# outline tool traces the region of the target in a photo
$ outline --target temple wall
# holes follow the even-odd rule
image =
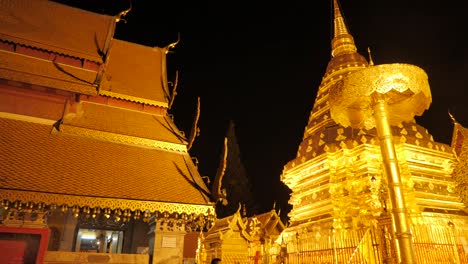
[[[74,251],[75,235],[76,231],[77,219],[72,216],[70,212],[64,213],[60,213],[56,212],[48,217],[48,226],[51,230],[51,235],[48,250],[51,251]]]
[[[75,252],[53,251],[47,251],[45,255],[44,264],[52,264],[81,263],[111,263],[128,264],[145,263],[149,263],[149,254],[116,254],[94,253]]]
[[[149,240],[148,235],[147,235],[150,229],[148,223],[145,223],[141,221],[134,221],[131,239],[132,243],[131,244],[130,251],[129,253],[137,254],[145,252],[148,252],[148,248]]]
[[[176,224],[168,222],[162,220],[160,221],[150,221],[150,231],[148,232],[149,246],[149,253],[152,257],[152,264],[179,264],[183,262],[184,243],[185,231],[185,226],[182,224]]]

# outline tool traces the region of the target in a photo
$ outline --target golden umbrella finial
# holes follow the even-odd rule
[[[409,121],[413,119],[415,115],[420,116],[429,106],[432,101],[427,75],[421,68],[408,64],[402,64],[396,63],[378,65],[357,71],[338,82],[330,90],[329,95],[331,115],[334,120],[346,127],[350,126],[355,128],[359,128],[363,127],[369,129],[376,127],[376,121],[373,115],[377,95],[382,95],[389,113],[388,119],[391,125],[397,125],[404,121]]]
[[[380,145],[385,174],[387,178],[396,238],[395,246],[399,250],[401,263],[411,264],[415,263],[411,232],[409,226],[407,212],[403,193],[399,168],[390,125],[397,125],[404,121],[409,121],[416,115],[420,115],[428,108],[432,100],[427,75],[423,70],[415,66],[407,64],[384,64],[376,66],[369,67],[351,74],[330,88],[329,100],[331,117],[338,123],[344,126],[350,126],[358,128],[364,127],[368,129],[376,127]]]

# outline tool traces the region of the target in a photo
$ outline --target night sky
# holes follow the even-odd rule
[[[198,1],[189,5],[174,1],[148,1],[135,0],[132,9],[125,18],[126,22],[118,22],[115,38],[150,46],[164,46],[177,40],[178,32],[182,38],[168,58],[169,79],[173,79],[175,70],[179,70],[179,85],[173,108],[170,112],[179,128],[189,134],[195,113],[198,96],[201,101],[201,113],[199,123],[201,133],[189,153],[198,160],[200,173],[214,178],[229,120],[234,120],[242,160],[262,208],[267,211],[272,208],[275,200],[284,213],[287,209],[288,189],[279,181],[283,166],[294,158],[315,99],[316,93],[330,57],[330,43],[333,26],[331,0],[309,1],[301,3],[286,2],[252,3],[219,1],[209,4]],[[435,2],[416,0],[377,1],[371,0],[341,0],[341,8],[350,32],[354,37],[358,51],[367,58],[367,47],[371,47],[374,64],[395,63],[409,63],[420,67],[428,73],[433,99],[432,107],[416,120],[428,129],[436,141],[450,144],[453,126],[448,114],[449,110],[460,123],[468,127],[468,115],[465,91],[468,87],[465,80],[468,73],[468,47],[466,13],[461,7],[461,1]],[[127,8],[128,1],[76,1],[61,2],[113,15]]]

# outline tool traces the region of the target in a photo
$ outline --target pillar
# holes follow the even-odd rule
[[[184,237],[186,233],[185,226],[181,221],[168,219],[151,219],[150,224],[150,229],[149,233],[150,238],[149,247],[149,253],[152,258],[152,264],[179,264],[183,262]]]

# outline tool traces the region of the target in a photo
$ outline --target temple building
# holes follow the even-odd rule
[[[386,68],[373,64],[371,57],[367,59],[357,52],[353,37],[349,33],[338,4],[334,0],[334,36],[331,42],[331,57],[322,80],[296,157],[285,165],[280,179],[292,190],[290,203],[293,207],[289,214],[290,222],[281,237],[286,245],[288,254],[287,263],[400,263],[403,254],[395,241],[403,234],[394,231],[396,224],[392,215],[396,210],[392,205],[384,163],[380,144],[384,138],[378,136],[377,128],[370,127],[356,127],[341,124],[331,110],[330,92],[336,86],[343,86],[359,79],[351,76],[359,75],[362,79],[370,78],[364,74],[372,67],[377,70]],[[401,184],[391,185],[402,189],[403,196],[399,197],[403,201],[401,213],[408,215],[402,220],[408,222],[411,234],[405,238],[412,246],[405,247],[413,252],[416,263],[468,263],[468,216],[459,191],[464,186],[466,202],[466,182],[457,181],[453,170],[462,162],[452,146],[434,141],[430,133],[413,118],[390,126],[391,137],[386,139],[393,141]],[[349,106],[357,121],[360,117],[362,108],[357,104]],[[414,71],[414,65],[394,65],[390,67],[411,67]],[[342,95],[342,100],[356,95],[351,93]],[[420,85],[427,82],[427,77],[421,79]],[[352,86],[343,87],[356,93]],[[430,101],[430,94],[425,93],[426,99]],[[467,179],[462,174],[458,179]],[[393,87],[399,86],[395,81]]]
[[[218,218],[211,229],[206,233],[201,235],[201,242],[198,251],[198,263],[209,263],[206,259],[221,258],[224,263],[242,264],[257,263],[279,263],[281,260],[281,245],[277,243],[278,239],[285,227],[276,211],[272,210],[267,212],[249,217],[242,216],[240,208],[232,215],[222,218]]]
[[[148,47],[114,38],[115,29],[124,12],[116,16],[103,15],[44,0],[0,0],[0,157],[0,259],[1,263],[91,263],[183,263],[184,238],[187,233],[208,230],[215,218],[214,204],[197,168],[188,152],[189,139],[177,127],[169,112],[175,97],[175,86],[171,86],[166,74],[166,54],[176,43],[163,47]]]

